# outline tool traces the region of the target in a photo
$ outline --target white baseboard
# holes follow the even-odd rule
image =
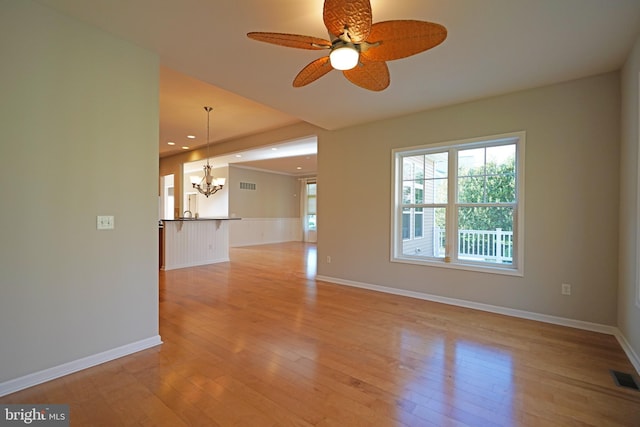
[[[617,327],[615,335],[618,341],[628,357],[636,370],[639,376],[640,374],[640,358],[636,352],[633,349],[628,342],[626,338]]]
[[[161,337],[157,335],[152,337],[145,339],[89,356],[66,363],[4,382],[0,384],[0,397],[70,374],[113,360],[162,344]]]
[[[194,267],[219,263],[230,262],[229,256],[225,257],[210,259],[202,261],[197,261],[185,263],[181,263],[165,265],[161,266],[161,270],[167,271],[172,270],[186,268]]]
[[[275,244],[293,242],[299,242],[302,240],[275,240],[261,241],[255,240],[257,241],[245,242],[238,244],[231,245],[230,247],[238,248],[243,247],[247,247],[263,245]]]
[[[640,359],[617,327],[548,315],[503,307],[446,297],[430,294],[377,285],[325,276],[320,275],[316,276],[316,281],[324,281],[336,284],[366,289],[386,293],[452,305],[520,318],[596,332],[612,335],[616,337],[628,357],[636,370],[640,375]]]

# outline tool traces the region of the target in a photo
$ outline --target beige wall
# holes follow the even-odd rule
[[[299,180],[295,177],[239,167],[229,166],[229,180],[232,186],[229,195],[229,211],[232,216],[246,218],[298,218],[300,214],[300,203],[299,199],[300,185]],[[256,190],[239,190],[239,182],[256,183]]]
[[[319,195],[318,274],[327,277],[424,293],[608,325],[616,325],[616,290],[618,275],[619,116],[620,112],[619,73],[605,75],[468,103],[336,131],[319,137]],[[526,130],[525,207],[525,251],[524,278],[397,263],[390,263],[391,149],[496,134]],[[560,295],[561,282],[573,284],[573,295],[568,297]],[[326,263],[326,256],[331,256],[332,263]]]
[[[0,125],[3,139],[0,144],[0,242],[0,383],[38,371],[157,336],[158,332],[157,204],[158,78],[158,60],[155,55],[57,13],[29,0],[1,2],[0,7],[0,50],[2,61],[0,68]],[[96,215],[115,215],[115,231],[96,231]]]
[[[621,150],[620,179],[620,249],[618,303],[618,326],[636,354],[640,356],[640,303],[636,303],[638,297],[639,264],[638,241],[640,237],[639,222],[640,215],[638,195],[640,189],[638,183],[638,147],[640,143],[639,123],[640,119],[640,110],[639,106],[640,98],[640,38],[639,36],[622,72],[622,127]]]
[[[229,225],[230,229],[229,238],[231,247],[246,246],[291,241],[300,241],[302,237],[302,229],[300,219],[300,181],[295,177],[231,165],[229,169],[229,214],[234,217],[243,219],[239,221],[231,221]],[[255,185],[255,190],[240,189],[241,182]]]

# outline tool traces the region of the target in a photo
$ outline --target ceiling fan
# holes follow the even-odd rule
[[[264,32],[251,32],[246,35],[251,39],[288,47],[313,50],[329,49],[329,55],[314,60],[300,71],[293,81],[293,87],[302,87],[316,80],[334,69],[342,70],[345,77],[357,86],[374,91],[382,91],[390,85],[390,76],[386,61],[404,58],[425,51],[438,45],[444,41],[447,35],[447,29],[439,24],[415,20],[392,20],[373,24],[370,0],[325,0],[323,10],[323,19],[329,33],[331,41],[316,37],[292,34]]]

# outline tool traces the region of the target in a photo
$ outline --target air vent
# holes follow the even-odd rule
[[[639,390],[638,384],[635,381],[632,375],[628,373],[618,372],[619,371],[610,370],[611,373],[615,382],[619,387],[623,387],[628,388],[635,390]]]
[[[243,190],[256,190],[256,185],[255,183],[241,182],[240,183],[240,189]]]

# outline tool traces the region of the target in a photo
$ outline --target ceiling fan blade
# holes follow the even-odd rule
[[[362,56],[368,60],[373,61],[386,61],[398,59],[410,56],[432,48],[443,42],[447,36],[447,31],[445,27],[439,24],[429,22],[412,20],[394,20],[373,24],[371,30],[367,43],[372,45],[380,41],[380,46],[370,47],[362,51]]]
[[[348,28],[348,34],[352,42],[357,43],[361,43],[368,39],[372,24],[372,12],[369,0],[325,0],[323,12],[323,20],[330,34],[337,36],[341,35],[344,29]]]
[[[333,68],[330,64],[329,56],[325,56],[317,59],[313,61],[301,70],[296,77],[293,82],[293,87],[301,87],[309,84],[333,70]]]
[[[296,48],[313,50],[326,49],[331,48],[331,42],[323,39],[309,36],[291,34],[264,32],[251,32],[246,35],[252,39],[273,44],[289,47]]]
[[[381,91],[387,88],[390,83],[390,76],[388,68],[385,62],[372,62],[365,60],[361,57],[360,63],[352,69],[343,71],[344,76],[350,81],[356,85],[369,90],[376,91]]]

